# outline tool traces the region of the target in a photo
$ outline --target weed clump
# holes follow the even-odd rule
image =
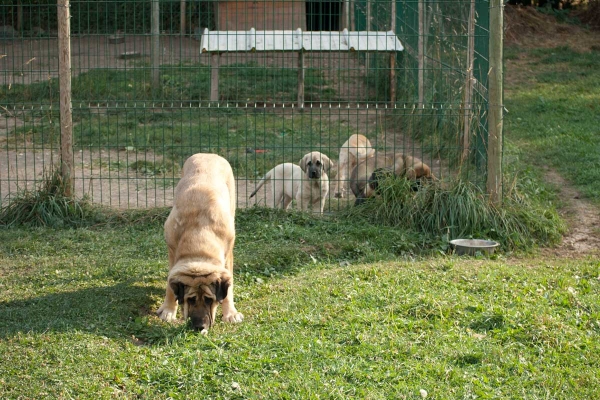
[[[84,199],[80,200],[66,195],[66,186],[59,171],[55,171],[46,175],[37,188],[30,190],[24,189],[5,206],[0,209],[0,224],[7,227],[20,225],[36,227],[45,226],[53,228],[73,228],[88,225],[92,222],[99,222],[104,218],[98,208]]]
[[[500,242],[505,250],[523,249],[538,245],[552,245],[559,241],[564,230],[564,224],[554,209],[537,203],[529,196],[520,192],[516,186],[506,193],[502,206],[495,206],[479,186],[462,180],[450,181],[437,181],[424,185],[415,193],[411,188],[411,183],[407,180],[391,176],[379,181],[378,196],[371,198],[361,206],[348,209],[344,211],[354,217],[366,218],[369,222],[383,225],[400,227],[425,234],[446,241],[457,238],[486,238]]]

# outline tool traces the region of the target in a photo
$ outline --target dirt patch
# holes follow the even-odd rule
[[[507,5],[505,7],[504,19],[505,25],[504,30],[505,34],[504,42],[505,46],[518,46],[526,48],[552,48],[562,46],[566,46],[580,52],[584,52],[593,50],[598,47],[598,32],[591,31],[576,25],[564,23],[559,23],[554,16],[543,14],[533,7],[527,7]]]
[[[544,250],[550,255],[569,258],[577,258],[591,254],[600,254],[600,209],[588,201],[580,197],[580,193],[554,170],[548,169],[545,173],[545,179],[560,189],[559,196],[564,205],[560,211],[563,218],[567,221],[568,227],[568,231],[564,237],[561,245],[556,248]]]

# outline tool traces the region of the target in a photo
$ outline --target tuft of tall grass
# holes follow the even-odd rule
[[[424,185],[415,193],[411,188],[411,184],[408,180],[394,177],[387,177],[379,181],[378,195],[358,207],[350,208],[344,211],[353,217],[366,218],[369,222],[383,225],[400,227],[438,238],[445,242],[458,238],[484,238],[499,241],[504,250],[525,249],[538,245],[553,245],[559,241],[565,228],[563,222],[554,209],[537,203],[514,187],[506,195],[502,206],[497,206],[492,203],[482,189],[476,185],[462,180],[433,182]]]
[[[97,207],[84,200],[79,200],[65,195],[65,185],[59,171],[55,170],[45,175],[39,186],[31,190],[23,190],[5,206],[0,209],[0,225],[9,227],[19,225],[40,227],[44,226],[56,228],[63,227],[80,227],[102,219],[102,215]]]

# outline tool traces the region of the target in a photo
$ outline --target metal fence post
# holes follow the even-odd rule
[[[488,140],[488,146],[487,191],[492,202],[498,204],[502,204],[502,163],[503,119],[503,73],[502,69],[503,41],[503,0],[491,0],[490,5],[489,48],[489,62],[490,66],[489,73],[489,95],[488,104],[489,112],[488,121],[489,125]]]
[[[71,93],[71,62],[70,39],[70,8],[69,0],[57,0],[58,36],[59,78],[60,106],[60,123],[61,145],[61,175],[63,182],[64,194],[69,197],[73,195],[74,161],[73,149],[72,145],[73,141],[73,133]]]

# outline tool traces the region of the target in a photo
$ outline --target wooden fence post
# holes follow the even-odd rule
[[[302,49],[298,53],[298,91],[297,102],[300,109],[304,109],[305,87],[305,55]]]
[[[61,174],[65,196],[69,197],[73,196],[74,186],[74,159],[72,143],[73,143],[73,133],[71,93],[71,62],[70,39],[70,5],[69,0],[57,0],[58,40],[59,76],[60,120],[61,150]]]
[[[151,19],[151,39],[152,43],[151,48],[151,76],[152,88],[156,90],[160,87],[160,23],[159,12],[160,14],[159,0],[152,0]]]
[[[502,152],[503,130],[503,72],[502,68],[503,44],[503,0],[490,0],[490,7],[489,30],[489,76],[488,125],[487,178],[487,191],[492,202],[498,204],[502,204]]]
[[[470,8],[468,26],[467,57],[467,66],[464,97],[463,118],[463,138],[462,142],[463,149],[462,151],[461,162],[464,162],[468,158],[470,150],[470,125],[472,113],[473,76],[474,56],[474,36],[475,14],[475,0],[470,0]]]
[[[211,73],[210,96],[210,102],[219,102],[219,72],[220,56],[218,52],[211,53]]]
[[[181,36],[185,36],[186,32],[186,0],[181,0],[180,3],[180,34]]]
[[[418,68],[418,108],[422,109],[424,105],[424,54],[425,50],[424,45],[424,34],[425,36],[424,28],[425,12],[424,7],[423,0],[418,0]]]
[[[392,108],[396,102],[396,88],[397,84],[396,79],[396,51],[392,51],[389,58],[390,64],[390,101]],[[391,22],[390,29],[393,33],[395,37],[396,34],[396,0],[391,0]]]

